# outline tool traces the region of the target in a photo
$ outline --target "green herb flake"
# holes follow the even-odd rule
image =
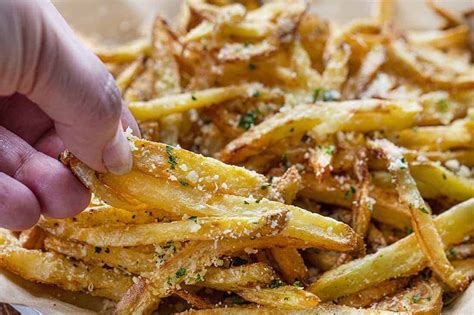
[[[191,98],[193,101],[197,101],[197,99],[195,95],[193,94],[191,94]]]
[[[166,280],[166,282],[170,287],[172,284],[172,280],[170,276],[168,276]]]
[[[253,71],[257,69],[257,66],[255,64],[251,63],[249,64],[248,65],[249,70]]]
[[[270,183],[267,183],[260,186],[261,190],[265,190],[269,188],[271,185]]]
[[[442,112],[446,112],[448,109],[450,104],[449,103],[446,99],[441,99],[443,100],[438,101],[436,105],[437,105],[437,107],[438,111]]]
[[[182,267],[178,269],[175,275],[176,275],[176,278],[180,278],[184,276],[186,272],[186,269]]]
[[[283,285],[283,282],[279,279],[272,279],[270,284],[270,288],[277,288]]]
[[[249,204],[250,204],[248,201],[244,200],[244,204],[248,205]]]
[[[424,207],[420,207],[419,210],[422,212],[426,214],[430,214],[429,213],[428,209]]]
[[[183,186],[185,187],[189,186],[189,183],[187,181],[181,179],[180,181],[179,179],[179,183]]]
[[[421,300],[421,296],[418,294],[417,294],[411,298],[411,300],[413,303],[417,303]]]
[[[454,248],[450,248],[448,251],[448,252],[450,256],[455,257],[457,253],[455,249]]]
[[[172,154],[173,148],[171,145],[166,145],[166,150],[168,157],[168,163],[170,164],[170,168],[174,170],[177,164],[177,158],[176,156]]]
[[[313,90],[313,103],[317,102],[319,98],[320,93],[324,90],[321,88],[317,88]]]
[[[284,301],[289,301],[289,297],[284,297]]]
[[[323,152],[328,155],[332,155],[334,153],[335,149],[334,145],[329,145],[325,147],[324,146]]]
[[[197,222],[197,217],[196,216],[193,216],[189,217],[189,220],[194,221],[196,224]]]
[[[294,282],[293,285],[294,286],[298,288],[302,288],[304,287],[302,283],[300,283],[302,282],[298,280]]]
[[[261,95],[260,92],[261,91],[256,90],[252,95],[252,97],[259,97]]]
[[[446,174],[444,173],[442,174],[443,180],[446,180],[447,178]]]
[[[261,198],[258,199],[254,202],[257,203],[257,204],[261,202],[260,201],[263,199]]]
[[[291,128],[290,128],[289,132],[290,130],[290,134],[291,133],[295,131],[295,128],[293,127]]]
[[[354,186],[350,186],[350,187],[344,194],[345,197],[348,197],[356,193],[356,188]]]
[[[243,129],[246,130],[250,129],[255,123],[256,119],[256,114],[253,112],[247,112],[249,113],[242,114],[239,121],[238,126]]]

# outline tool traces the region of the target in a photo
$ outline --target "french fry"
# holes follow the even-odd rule
[[[367,288],[358,292],[341,298],[337,300],[337,304],[344,305],[357,308],[366,307],[380,300],[385,297],[396,293],[408,285],[409,281],[409,278],[398,278],[396,279],[387,280],[372,287]]]
[[[303,188],[301,192],[302,196],[321,202],[338,205],[350,208],[354,199],[355,182],[346,179],[342,184],[331,177],[326,178],[321,181],[317,181],[313,175],[307,173],[302,176],[303,180]],[[375,200],[372,216],[375,220],[403,229],[410,227],[410,213],[408,207],[398,201],[398,196],[392,192],[375,186],[370,189],[369,196]]]
[[[304,290],[293,286],[282,286],[277,288],[249,289],[238,292],[239,295],[245,299],[251,302],[266,306],[273,306],[277,303],[281,309],[295,310],[298,309],[309,309],[313,308],[318,304],[319,300],[315,295]]]
[[[56,285],[67,290],[74,291],[85,291],[92,295],[104,297],[116,301],[118,301],[128,288],[133,284],[132,278],[116,272],[99,267],[91,266],[87,266],[82,263],[69,260],[64,256],[55,253],[24,249],[16,246],[2,246],[0,249],[0,265],[1,267],[26,279],[31,281]]]
[[[406,162],[400,149],[387,140],[377,140],[369,142],[370,147],[388,161],[388,168],[395,181],[401,199],[404,203],[409,205],[412,219],[412,226],[420,247],[427,258],[430,266],[437,275],[447,284],[454,289],[461,290],[468,284],[468,280],[460,273],[456,272],[449,262],[445,254],[442,240],[432,220],[430,209],[421,196],[414,180],[411,175]]]
[[[52,236],[47,236],[44,241],[46,249],[52,251],[80,260],[92,265],[105,265],[116,268],[121,269],[134,274],[139,274],[153,271],[156,267],[155,257],[153,253],[143,253],[132,248],[104,247],[94,246],[64,239]]]
[[[166,96],[147,101],[129,102],[128,107],[135,118],[141,120],[151,120],[158,119],[167,115],[177,113],[181,113],[193,109],[207,107],[237,98],[247,98],[254,97],[253,94],[257,87],[250,85],[236,85],[224,87],[202,90]],[[259,97],[265,97],[271,92],[259,87]]]
[[[107,63],[127,63],[132,62],[144,54],[146,55],[150,53],[151,49],[151,46],[148,40],[144,39],[141,39],[134,42],[129,43],[122,46],[115,47],[111,48],[98,48],[94,50],[94,53],[100,58],[102,62]]]
[[[316,70],[312,68],[311,63],[311,59],[299,40],[296,40],[293,44],[291,51],[291,60],[292,66],[295,70],[296,75],[302,87],[311,91],[315,88],[321,85],[321,76]]]
[[[460,272],[461,272],[472,280],[474,277],[474,259],[465,259],[463,260],[458,260],[452,261],[453,266]]]
[[[438,5],[432,0],[426,0],[427,5],[439,16],[444,19],[445,23],[446,24],[442,27],[447,28],[455,27],[461,24],[463,24],[462,18],[454,13]]]
[[[153,98],[154,92],[154,63],[151,58],[147,58],[144,62],[144,66],[142,71],[138,74],[137,74],[135,78],[130,84],[123,95],[123,98],[126,103],[130,102],[141,101],[145,101],[149,100]]]
[[[194,308],[201,309],[208,309],[213,307],[213,305],[206,299],[196,294],[195,294],[183,289],[178,290],[174,291],[174,295],[179,297],[184,300],[191,306]]]
[[[354,164],[354,172],[357,178],[358,182],[352,206],[352,226],[356,232],[362,237],[365,237],[368,231],[374,204],[375,201],[369,197],[369,191],[370,177],[368,167],[367,149],[361,147],[356,154],[356,160]]]
[[[374,8],[374,14],[373,12],[374,17],[378,23],[383,24],[387,22],[392,18],[393,12],[393,5],[392,0],[378,0],[375,5]]]
[[[313,169],[315,174],[318,179],[329,173],[333,168],[331,163],[333,160],[333,154],[335,149],[334,145],[330,144],[325,146],[318,147],[314,149],[310,149],[309,163]]]
[[[307,268],[306,267],[303,259],[298,251],[298,250],[290,248],[275,248],[271,250],[271,255],[276,263],[276,266],[283,279],[285,282],[293,284],[296,281],[304,280],[307,272]]]
[[[257,235],[263,235],[276,233],[281,227],[285,225],[286,217],[286,212],[271,211],[259,216],[233,217],[193,217],[190,219],[165,223],[153,223],[123,226],[105,226],[88,228],[84,227],[77,227],[73,224],[59,223],[48,226],[47,221],[42,223],[41,226],[50,233],[58,236],[84,242],[88,244],[102,247],[106,246],[125,247],[153,244],[159,244],[171,241],[209,240],[223,238],[255,237]]]
[[[178,314],[185,315],[238,315],[242,314],[255,315],[271,315],[275,314],[282,315],[308,315],[312,314],[327,315],[340,314],[363,315],[384,315],[397,314],[401,315],[410,313],[399,312],[395,312],[373,309],[359,309],[343,306],[331,304],[318,304],[316,307],[303,310],[281,310],[277,308],[269,307],[233,307],[217,308],[205,310],[191,310]]]
[[[142,57],[137,57],[139,58],[134,61],[128,66],[117,76],[116,80],[116,84],[122,96],[125,92],[132,82],[144,69],[144,60],[146,60]]]
[[[467,243],[465,244],[461,244],[448,249],[447,253],[450,260],[455,259],[463,259],[469,257],[473,257],[474,255],[474,243]]]
[[[441,312],[442,304],[442,295],[443,291],[441,286],[434,278],[427,280],[418,280],[413,287],[405,290],[393,296],[387,297],[381,301],[376,303],[373,307],[379,309],[383,309],[393,311],[408,311],[414,314],[438,314]]]
[[[353,250],[360,246],[360,240],[347,225],[293,206],[288,206],[264,199],[247,199],[239,196],[223,195],[208,196],[208,194],[203,192],[166,179],[152,177],[137,171],[133,171],[125,175],[117,176],[109,174],[101,174],[99,181],[95,172],[88,171],[88,167],[73,158],[66,158],[75,174],[79,177],[84,184],[94,191],[111,205],[117,200],[123,205],[122,196],[130,197],[134,200],[139,200],[139,206],[147,208],[161,208],[176,215],[201,216],[231,216],[239,213],[249,215],[270,209],[286,209],[291,212],[291,217],[287,228],[283,231],[283,235],[304,241],[316,247],[338,250]],[[118,196],[110,196],[109,192],[115,190]],[[103,187],[107,187],[106,195],[102,196]],[[103,186],[97,187],[100,180]]]
[[[0,228],[0,246],[4,246],[13,245],[20,246],[19,240],[18,239],[11,231],[6,229]]]
[[[434,198],[444,196],[456,200],[463,201],[474,197],[474,180],[468,178],[464,178],[455,174],[444,167],[434,163],[424,162],[415,162],[410,164],[410,171],[419,186],[421,184],[424,186],[428,187],[428,192],[424,192],[420,187],[420,191],[424,197]]]
[[[359,291],[386,280],[393,278],[411,275],[427,266],[427,262],[422,251],[417,242],[416,236],[412,234],[372,254],[340,266],[323,274],[319,279],[308,287],[308,290],[320,297],[322,301],[330,301],[342,296],[348,295]],[[434,223],[445,245],[449,246],[460,242],[474,230],[474,199],[471,199],[455,206],[434,219]]]
[[[44,245],[44,241],[46,236],[46,233],[38,226],[34,226],[34,227],[28,230],[22,231],[19,236],[19,241],[21,245],[21,247],[28,249],[43,249]]]
[[[259,124],[228,144],[218,155],[221,160],[228,163],[236,163],[244,161],[248,157],[259,153],[280,140],[290,137],[298,137],[310,130],[317,134],[330,134],[339,131],[349,131],[366,132],[382,128],[389,130],[400,129],[404,126],[411,126],[414,122],[415,115],[420,109],[416,103],[402,103],[378,100],[365,100],[361,101],[327,102],[316,105],[304,105],[298,106],[298,110],[291,110],[287,112],[281,112]]]
[[[340,92],[345,81],[346,81],[349,70],[348,64],[351,53],[351,49],[349,45],[345,44],[340,44],[339,46],[334,48],[330,53],[330,57],[322,76],[321,86],[328,90],[332,90]]]
[[[288,204],[292,204],[298,193],[301,187],[301,177],[296,167],[292,166],[284,173],[282,177],[275,181],[274,186],[279,195],[284,203]]]
[[[474,135],[473,123],[467,119],[462,119],[453,122],[452,124],[445,126],[431,126],[421,127],[414,129],[406,129],[395,132],[393,136],[395,144],[411,149],[417,149],[422,151],[435,150],[445,150],[466,148],[470,149],[474,147]]]
[[[212,267],[208,269],[202,282],[198,282],[194,285],[211,288],[223,291],[241,291],[258,286],[266,286],[270,284],[272,280],[276,279],[276,275],[271,267],[264,263],[253,263],[227,269]]]
[[[413,32],[409,33],[408,38],[409,42],[418,45],[427,45],[436,48],[440,49],[444,49],[449,48],[455,46],[462,46],[467,42],[468,36],[469,31],[467,25],[459,25],[459,26],[445,30],[439,30],[420,32]]]

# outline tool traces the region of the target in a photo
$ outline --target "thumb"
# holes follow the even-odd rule
[[[119,174],[130,171],[132,162],[130,150],[120,122],[123,104],[113,79],[99,59],[80,42],[52,4],[46,1],[8,0],[0,2],[0,42],[10,44],[0,47],[0,94],[22,93],[39,106],[53,121],[58,135],[68,149],[89,166],[101,172],[108,171]]]

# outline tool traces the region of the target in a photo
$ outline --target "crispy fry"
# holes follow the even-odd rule
[[[317,134],[330,134],[339,131],[353,131],[366,132],[381,128],[392,129],[403,129],[403,124],[412,125],[416,114],[420,109],[416,103],[397,103],[379,100],[366,100],[362,101],[350,101],[337,103],[327,102],[317,105],[304,105],[298,106],[298,110],[293,110],[278,113],[231,142],[220,153],[219,158],[223,161],[229,163],[238,163],[285,138],[300,136],[310,130]]]
[[[38,226],[34,226],[34,227],[28,230],[22,231],[19,236],[19,241],[21,245],[21,247],[28,249],[43,249],[44,245],[44,241],[46,236],[46,233]]]
[[[349,306],[358,308],[362,307],[366,307],[382,299],[383,297],[391,295],[399,291],[409,284],[409,278],[398,278],[396,279],[387,280],[374,286],[365,289],[347,296],[341,298],[337,300],[337,304]]]
[[[72,261],[61,255],[49,252],[42,252],[38,250],[29,250],[14,246],[2,246],[0,249],[0,266],[31,281],[49,284],[53,284],[71,291],[84,291],[96,296],[105,297],[115,301],[120,300],[121,297],[132,283],[131,277],[126,276],[122,273],[93,266],[87,266],[82,263]]]
[[[190,310],[179,314],[182,315],[238,315],[242,314],[255,315],[308,315],[312,314],[327,315],[340,314],[363,315],[384,315],[397,314],[401,315],[410,313],[398,312],[394,312],[372,309],[357,309],[344,306],[329,304],[320,304],[313,308],[302,310],[281,310],[277,308],[269,307],[232,307],[218,308],[206,310]]]
[[[460,273],[456,272],[449,262],[444,252],[444,246],[441,238],[436,229],[431,217],[430,207],[424,201],[419,192],[415,182],[411,175],[406,162],[400,149],[387,140],[378,140],[369,142],[371,148],[385,158],[388,162],[388,168],[396,183],[400,198],[404,203],[409,205],[412,219],[412,226],[419,244],[424,254],[427,258],[430,266],[441,279],[453,289],[461,290],[468,285],[468,280]]]
[[[257,286],[267,286],[276,276],[271,267],[264,263],[254,263],[236,267],[232,267],[227,269],[211,267],[206,273],[202,282],[197,282],[196,285],[215,289],[223,291],[240,291]]]
[[[368,164],[367,152],[365,148],[358,149],[356,160],[354,164],[354,172],[356,175],[358,183],[354,198],[352,205],[352,226],[357,233],[362,237],[365,237],[368,231],[374,204],[375,201],[369,197],[369,191],[370,177],[368,168]]]
[[[140,57],[134,61],[128,66],[117,76],[116,80],[116,84],[118,88],[123,96],[125,92],[132,82],[144,69],[144,62],[145,58],[141,57]]]
[[[392,278],[409,275],[413,274],[427,266],[427,262],[421,249],[417,243],[416,236],[412,234],[382,249],[375,253],[353,261],[338,267],[325,273],[315,282],[308,287],[308,290],[314,293],[324,301],[334,300],[339,297],[354,293],[381,282]],[[474,230],[474,200],[471,199],[454,207],[435,218],[434,223],[445,245],[447,246],[461,242],[468,235]]]
[[[80,260],[92,265],[105,265],[125,270],[125,271],[136,274],[140,274],[144,272],[152,272],[156,266],[155,258],[153,253],[144,253],[132,248],[104,247],[94,246],[67,240],[52,236],[46,236],[45,241],[45,249],[52,251]]]
[[[405,290],[393,296],[388,297],[379,302],[375,303],[374,308],[395,311],[408,311],[414,314],[438,314],[441,312],[442,302],[442,287],[434,278],[427,280],[418,280],[413,287]]]
[[[107,246],[123,247],[165,243],[171,241],[208,240],[219,238],[227,238],[254,237],[257,235],[273,234],[283,226],[286,219],[286,212],[271,211],[259,216],[235,217],[193,217],[190,219],[179,221],[175,221],[168,223],[152,223],[136,225],[122,226],[105,226],[88,228],[84,227],[77,227],[72,224],[63,223],[63,224],[58,223],[50,225],[45,221],[40,225],[49,232],[55,235],[83,242],[100,247]]]
[[[278,270],[285,282],[292,284],[296,281],[304,280],[306,275],[307,271],[304,261],[298,250],[290,248],[275,248],[271,250],[271,255],[276,263],[277,270]]]
[[[175,295],[181,298],[191,305],[193,307],[199,309],[208,309],[213,307],[213,305],[208,301],[202,297],[199,296],[183,289],[178,290],[174,291],[174,295]]]
[[[452,261],[453,266],[459,271],[471,279],[473,279],[474,277],[474,259],[465,259],[463,260],[458,260]]]
[[[319,300],[315,295],[304,290],[293,286],[282,286],[277,288],[255,289],[248,289],[237,293],[247,300],[265,306],[274,306],[276,303],[282,309],[294,310],[297,309],[310,309],[314,307],[318,304]]]
[[[149,41],[145,39],[141,39],[134,42],[129,43],[122,46],[115,47],[111,48],[100,48],[95,49],[95,53],[103,62],[108,63],[125,63],[132,62],[144,54],[149,54],[151,49]]]
[[[301,177],[296,167],[292,166],[284,173],[282,177],[277,180],[274,184],[276,190],[281,196],[283,202],[287,204],[292,204],[295,198],[301,187]]]

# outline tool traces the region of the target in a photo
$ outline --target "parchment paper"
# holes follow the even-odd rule
[[[178,14],[181,1],[165,0],[53,0],[58,9],[74,29],[88,36],[94,37],[103,43],[114,44],[126,42],[136,38],[147,28],[155,12],[159,12],[171,21]],[[9,273],[0,270],[0,302],[25,305],[35,310],[21,309],[22,314],[92,314],[104,308],[101,300],[84,294],[67,292],[51,286],[34,284]],[[329,17],[332,23],[342,23],[354,18],[366,16],[370,14],[373,1],[367,0],[313,0],[311,9],[325,17]],[[423,29],[436,27],[440,22],[432,12],[426,8],[423,0],[398,0],[395,7],[399,26],[411,29]],[[443,313],[448,314],[465,315],[474,314],[474,284],[469,289],[447,309]],[[474,1],[468,0],[438,0],[437,2],[446,7],[461,11],[474,6]]]

